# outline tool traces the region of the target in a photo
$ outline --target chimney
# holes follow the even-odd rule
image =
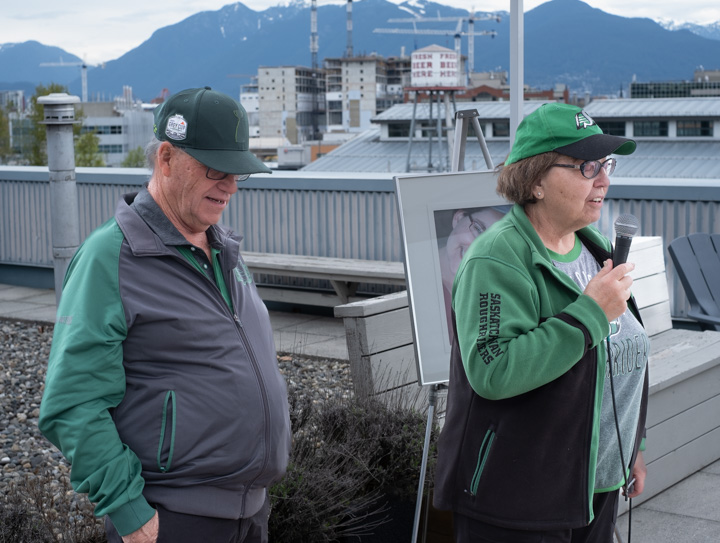
[[[311,30],[310,43],[311,61],[311,65],[313,69],[318,69],[318,61],[317,57],[318,53],[318,43],[317,20],[317,0],[312,0],[311,9]]]

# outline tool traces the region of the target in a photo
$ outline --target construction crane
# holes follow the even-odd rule
[[[497,22],[501,22],[501,17],[496,14],[485,13],[478,15],[471,11],[467,17],[423,17],[401,18],[388,19],[389,23],[411,23],[414,28],[377,28],[372,31],[378,33],[406,34],[425,35],[453,35],[455,38],[455,48],[458,53],[460,52],[460,41],[462,36],[468,36],[468,73],[474,72],[474,36],[489,36],[493,38],[497,35],[496,31],[486,31],[474,32],[474,22],[477,20],[493,20]],[[417,23],[427,23],[430,22],[457,22],[455,30],[429,29],[417,29]],[[462,26],[464,21],[468,21],[468,31],[462,32]]]
[[[68,67],[81,66],[82,95],[82,102],[85,103],[88,101],[87,72],[87,64],[85,61],[79,62],[64,62],[61,57],[60,62],[47,62],[38,64],[41,67]]]

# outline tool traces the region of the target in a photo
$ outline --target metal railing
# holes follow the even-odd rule
[[[322,173],[277,171],[270,175],[257,175],[245,182],[223,216],[223,223],[244,236],[242,249],[249,251],[298,254],[379,260],[403,261],[393,174]],[[608,194],[605,211],[597,226],[612,240],[614,218],[623,213],[632,213],[641,221],[638,235],[663,237],[665,246],[676,237],[695,232],[720,232],[720,180],[637,179],[614,178]],[[52,256],[48,169],[40,167],[18,167],[0,166],[0,282],[7,282],[8,269],[18,267],[53,268]],[[148,171],[141,169],[77,168],[77,178],[81,239],[111,217],[121,194],[139,190],[148,178]],[[686,314],[685,295],[675,276],[670,260],[666,255],[673,318],[683,318]]]

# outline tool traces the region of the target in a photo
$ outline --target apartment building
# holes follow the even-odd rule
[[[325,74],[323,70],[294,66],[269,67],[258,68],[257,89],[258,135],[262,138],[284,138],[294,145],[309,140],[318,139],[321,132],[326,132],[325,99]],[[252,98],[248,96],[245,103],[249,102]]]

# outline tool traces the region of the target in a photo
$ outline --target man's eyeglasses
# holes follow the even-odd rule
[[[593,179],[600,173],[601,169],[605,170],[606,175],[610,176],[614,171],[616,164],[616,159],[612,158],[609,158],[605,161],[593,160],[588,160],[579,165],[569,164],[554,164],[551,166],[579,169],[584,177],[588,179]]]
[[[222,180],[228,177],[229,175],[235,178],[235,181],[238,182],[243,181],[249,178],[250,174],[231,174],[219,171],[209,167],[207,167],[206,176],[207,179],[218,181]]]
[[[470,223],[468,227],[471,233],[475,237],[477,237],[485,231],[487,227],[483,222],[479,220],[474,218],[471,214],[467,212],[463,214],[470,219]]]

